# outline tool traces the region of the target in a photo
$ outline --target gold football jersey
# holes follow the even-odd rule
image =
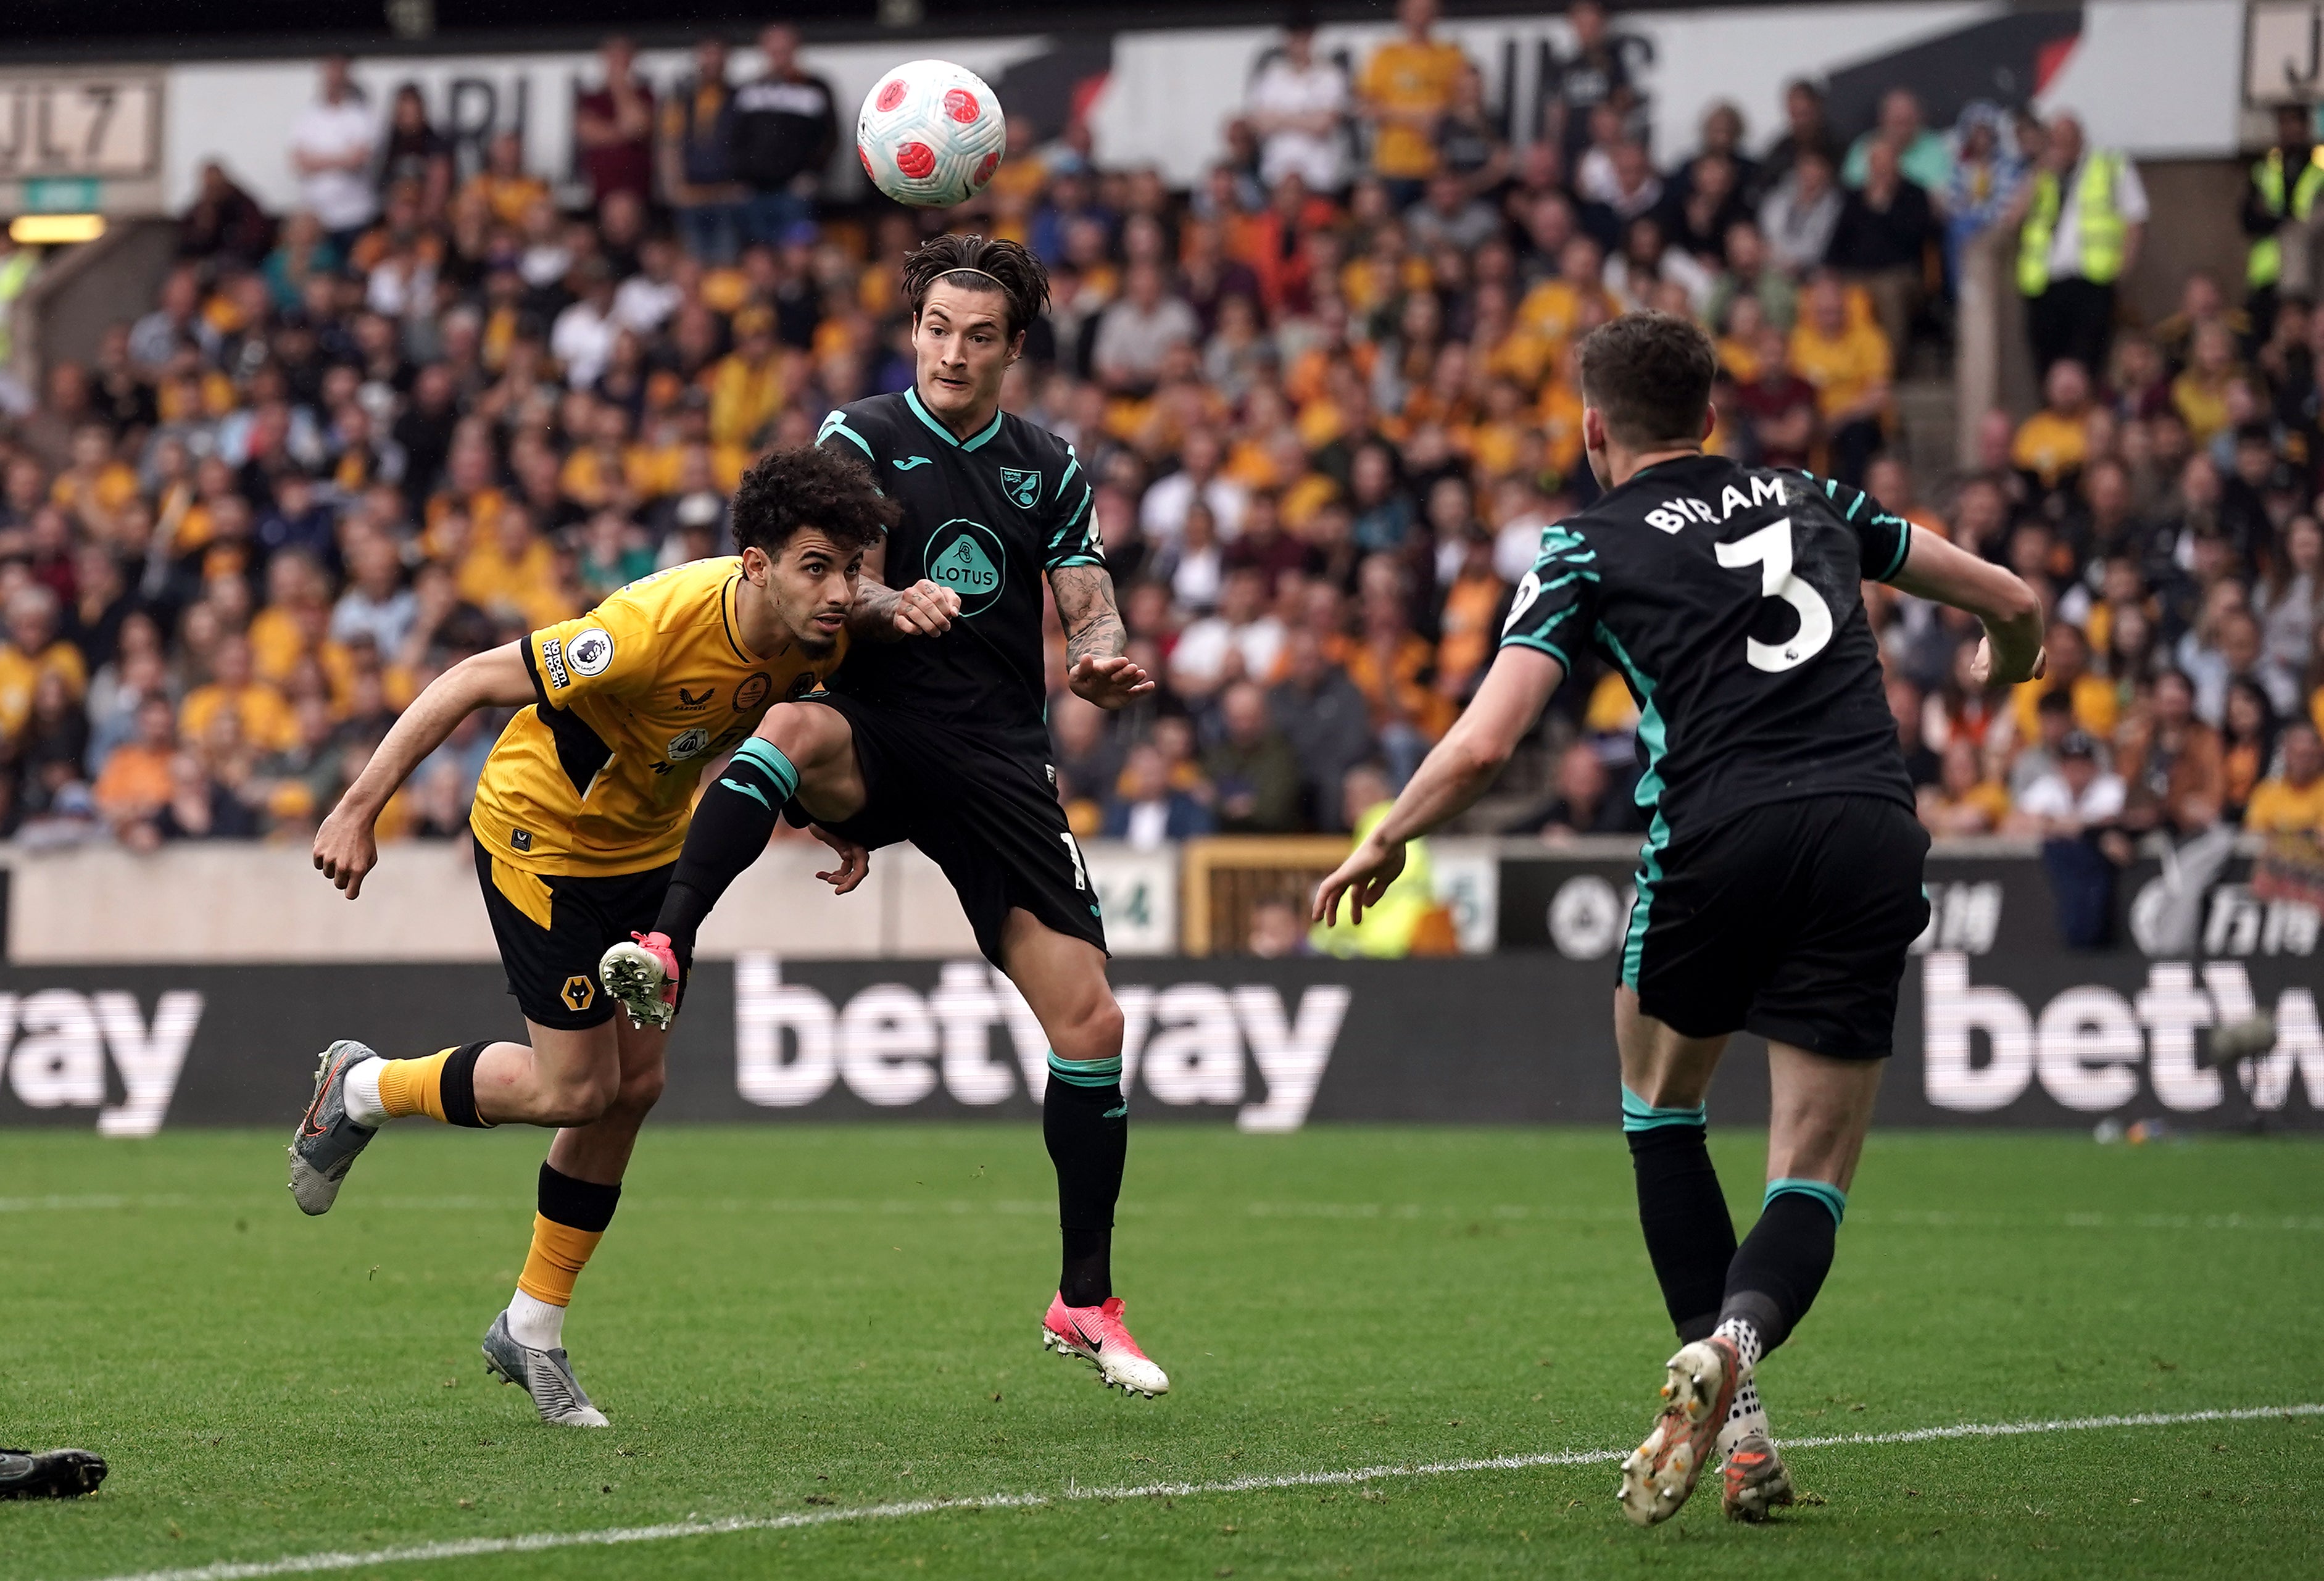
[[[524,642],[524,655],[539,700],[516,715],[495,744],[481,775],[471,818],[472,831],[501,864],[541,875],[622,874],[650,869],[677,859],[703,765],[748,737],[771,704],[818,690],[845,653],[845,637],[829,654],[810,657],[791,642],[772,655],[753,654],[744,646],[734,605],[742,580],[739,557],[717,557],[676,567],[629,584],[581,617],[534,631]]]

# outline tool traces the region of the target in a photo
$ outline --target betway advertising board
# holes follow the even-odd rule
[[[1618,1094],[1609,1018],[1611,966],[1545,952],[1406,962],[1148,960],[1118,962],[1115,981],[1126,1018],[1125,1081],[1140,1120],[1202,1119],[1265,1133],[1331,1122],[1614,1124]],[[2150,960],[2137,955],[1987,954],[1936,947],[1914,959],[1903,987],[1896,1054],[1882,1091],[1879,1121],[1889,1125],[2087,1125],[2102,1117],[2324,1131],[2324,1043],[2312,957]],[[317,1051],[336,1037],[359,1037],[387,1054],[412,1055],[484,1036],[522,1037],[522,1025],[493,966],[363,965],[0,969],[0,1125],[61,1125],[134,1138],[170,1125],[290,1124],[303,1106]],[[1046,1041],[1017,994],[982,960],[782,963],[763,956],[703,964],[674,1038],[661,1119],[706,1121],[1032,1118],[1043,1086]],[[1720,1123],[1763,1120],[1767,1104],[1765,1059],[1741,1037],[1711,1096]],[[2209,1028],[2272,1012],[2274,1046],[2229,1074],[2203,1062]]]

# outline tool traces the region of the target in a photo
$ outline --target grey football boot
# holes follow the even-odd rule
[[[512,1336],[505,1310],[496,1316],[484,1336],[482,1348],[489,1374],[526,1388],[542,1419],[547,1423],[580,1428],[608,1427],[608,1419],[593,1405],[572,1373],[567,1351],[563,1347],[544,1351],[524,1346]]]
[[[347,1116],[345,1101],[346,1075],[357,1064],[378,1056],[358,1040],[343,1040],[333,1042],[321,1055],[316,1072],[314,1097],[297,1128],[288,1151],[290,1161],[289,1187],[303,1213],[319,1216],[331,1207],[354,1160],[377,1133],[376,1129],[355,1124]]]

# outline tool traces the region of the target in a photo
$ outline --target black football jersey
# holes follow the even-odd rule
[[[1913,804],[1913,793],[1884,689],[1877,644],[1860,597],[1860,582],[1895,576],[1909,547],[1910,526],[1858,489],[1797,471],[1748,468],[1721,457],[1691,456],[1655,464],[1545,533],[1540,557],[1518,587],[1501,643],[1537,649],[1572,669],[1572,655],[1588,647],[1619,669],[1637,702],[1643,771],[1636,800],[1650,818],[1649,853],[1758,805],[1816,796],[1866,794]]]
[[[1071,444],[1003,411],[973,438],[958,439],[908,392],[874,396],[833,411],[822,424],[819,444],[868,462],[881,490],[902,504],[904,517],[887,542],[885,580],[898,588],[925,578],[954,589],[961,596],[962,615],[940,639],[855,644],[832,687],[871,701],[1046,744],[1043,646],[1044,578],[1057,568],[1104,564],[1093,509],[1093,492]]]

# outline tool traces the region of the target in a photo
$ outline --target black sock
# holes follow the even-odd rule
[[[1709,1336],[1717,1324],[1738,1241],[1708,1149],[1706,1125],[1667,1123],[1626,1133],[1634,1164],[1640,1219],[1651,1261],[1679,1338],[1690,1342]]]
[[[543,1218],[583,1232],[602,1233],[610,1225],[622,1188],[618,1182],[611,1185],[585,1181],[564,1174],[545,1161],[540,1169],[536,1207]]]
[[[475,1128],[491,1128],[493,1123],[483,1120],[478,1113],[475,1091],[475,1068],[483,1051],[489,1046],[488,1040],[470,1043],[455,1049],[443,1066],[440,1081],[441,1100],[447,1123],[454,1125]]]
[[[1064,1257],[1058,1290],[1068,1307],[1100,1305],[1112,1294],[1110,1261],[1111,1234],[1126,1159],[1127,1107],[1119,1084],[1091,1087],[1059,1078],[1053,1071],[1044,1098],[1044,1138],[1056,1171]]]
[[[733,880],[765,851],[783,807],[796,792],[798,773],[787,757],[765,739],[754,736],[745,741],[716,780],[706,788],[692,817],[682,851],[657,919],[656,929],[671,938],[683,965],[689,963],[698,926]]]
[[[1735,1254],[1727,1277],[1720,1318],[1747,1319],[1758,1332],[1764,1354],[1778,1346],[1805,1317],[1830,1270],[1834,1256],[1838,1223],[1833,1207],[1819,1197],[1794,1190],[1778,1190],[1766,1200],[1761,1216]]]

